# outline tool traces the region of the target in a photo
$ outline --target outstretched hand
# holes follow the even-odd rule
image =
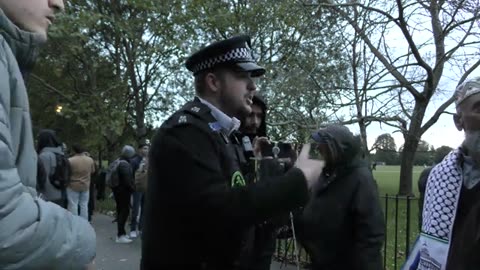
[[[307,182],[308,188],[311,188],[314,183],[318,180],[325,166],[325,161],[322,160],[312,159],[309,156],[311,145],[309,144],[304,144],[296,162],[295,167],[299,168],[303,173],[305,177]]]

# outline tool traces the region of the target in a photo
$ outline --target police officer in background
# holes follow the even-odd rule
[[[151,148],[145,222],[142,246],[142,256],[141,269],[191,269],[226,270],[233,269],[237,263],[245,229],[270,217],[304,205],[308,199],[308,190],[319,176],[324,165],[322,161],[308,159],[309,144],[305,146],[296,162],[296,166],[283,176],[271,182],[263,180],[247,187],[240,169],[239,161],[243,158],[243,153],[234,146],[240,143],[233,135],[240,125],[240,120],[251,112],[252,99],[256,90],[254,78],[265,74],[265,69],[257,65],[251,55],[249,36],[239,36],[211,44],[189,57],[186,63],[187,69],[194,73],[196,98],[185,105],[164,122],[153,138]]]

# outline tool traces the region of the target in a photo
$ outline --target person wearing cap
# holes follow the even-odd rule
[[[424,201],[421,233],[406,263],[407,269],[418,269],[433,259],[438,269],[455,270],[480,269],[480,141],[480,76],[466,81],[458,86],[454,94],[456,109],[454,116],[454,122],[457,129],[464,132],[465,138],[461,146],[453,150],[438,164],[431,171],[428,177]]]
[[[246,229],[273,215],[285,212],[303,205],[308,200],[308,189],[317,178],[323,167],[322,161],[308,159],[308,144],[300,156],[295,167],[284,176],[269,182],[260,182],[247,186],[239,165],[245,158],[237,146],[241,143],[234,136],[241,124],[239,120],[251,113],[252,100],[256,90],[255,78],[265,74],[265,69],[258,65],[252,57],[249,37],[244,35],[216,42],[198,51],[187,59],[186,66],[189,71],[193,72],[196,96],[194,100],[186,104],[165,121],[154,136],[149,154],[149,169],[144,228],[142,236],[142,250],[141,269],[218,269],[224,270],[235,269]]]
[[[125,145],[122,149],[116,173],[118,173],[118,186],[112,188],[113,193],[116,204],[117,222],[117,236],[115,240],[116,243],[125,244],[132,242],[132,240],[128,237],[126,232],[125,227],[128,217],[130,213],[130,199],[132,194],[134,190],[134,174],[130,163],[130,159],[135,155],[135,149],[129,145]]]
[[[352,134],[346,126],[332,124],[320,129],[312,134],[312,138],[316,143],[317,150],[326,161],[325,167],[319,179],[312,189],[310,200],[303,209],[295,214],[294,223],[298,240],[308,253],[311,259],[311,269],[316,270],[330,269],[335,270],[383,270],[381,251],[385,233],[385,226],[377,188],[367,161],[363,157],[360,139]]]

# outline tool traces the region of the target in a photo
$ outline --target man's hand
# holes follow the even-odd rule
[[[256,137],[253,141],[253,148],[254,156],[257,158],[262,158],[261,148],[265,147],[271,143],[267,137]]]
[[[321,160],[309,159],[309,153],[311,145],[309,144],[304,144],[301,151],[295,164],[296,167],[300,169],[303,173],[307,181],[308,188],[310,189],[314,183],[318,180],[322,172],[325,165],[325,162]]]

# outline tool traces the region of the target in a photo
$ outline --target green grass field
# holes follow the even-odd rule
[[[378,184],[379,188],[380,195],[390,194],[389,195],[397,194],[399,186],[400,166],[377,166],[377,170],[373,171],[374,178],[375,178]],[[420,174],[424,168],[420,166],[416,166],[418,167],[414,167],[412,177],[413,175],[413,191],[416,196],[418,196],[417,181]]]
[[[399,269],[406,258],[407,237],[410,243],[409,248],[410,250],[418,234],[419,214],[417,182],[420,174],[424,168],[422,167],[415,167],[412,175],[413,183],[413,191],[415,198],[408,203],[406,199],[399,199],[393,198],[398,192],[399,184],[400,170],[400,166],[378,166],[376,171],[372,171],[378,185],[381,201],[386,217],[387,224],[386,229],[386,269],[390,270]],[[410,219],[408,230],[407,227],[407,212],[409,212]],[[391,198],[384,198],[388,194]],[[407,230],[409,235],[407,236]]]

